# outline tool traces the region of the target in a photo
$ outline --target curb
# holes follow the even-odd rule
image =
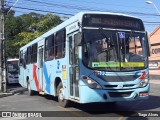
[[[19,93],[23,92],[27,90],[26,88],[24,88],[17,90],[9,91],[6,93],[0,93],[0,98],[5,97],[7,97],[13,95],[17,93]]]
[[[14,94],[19,93],[26,91],[27,91],[27,88],[22,88],[22,89],[10,91],[10,93]]]
[[[13,95],[13,93],[0,93],[0,98],[9,96]]]

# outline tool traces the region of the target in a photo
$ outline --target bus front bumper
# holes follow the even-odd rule
[[[92,89],[87,86],[81,86],[80,93],[80,103],[84,103],[101,102],[111,102],[126,101],[141,100],[148,99],[149,97],[150,85],[149,83],[146,87],[133,89],[127,90],[113,90],[97,89]]]

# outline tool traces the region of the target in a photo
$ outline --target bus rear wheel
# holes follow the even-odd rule
[[[62,83],[59,83],[58,87],[57,87],[58,101],[60,106],[64,107],[68,107],[69,105],[69,100],[66,100],[64,96],[64,89]]]

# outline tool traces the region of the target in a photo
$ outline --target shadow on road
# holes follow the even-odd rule
[[[17,89],[17,88],[21,87],[21,85],[17,83],[13,84],[8,84],[7,86],[7,90]]]
[[[72,102],[71,103],[69,107],[68,107],[69,109],[75,111],[73,112],[77,112],[81,115],[79,116],[90,117],[121,117],[119,116],[128,117],[127,120],[132,120],[133,118],[131,117],[139,116],[139,113],[146,114],[147,114],[152,111],[152,112],[156,112],[156,109],[159,108],[160,108],[160,96],[156,96],[150,95],[150,98],[148,100],[138,101],[119,102],[115,103],[98,103],[80,104]],[[57,98],[49,95],[45,95],[45,97],[46,99],[54,102],[55,101],[57,103],[53,103],[57,105],[58,105]],[[141,120],[147,120],[147,118],[141,117]],[[150,112],[147,112],[148,111]]]
[[[74,111],[75,112],[80,111],[81,116],[94,117],[111,117],[116,116],[114,117],[124,116],[129,117],[126,119],[131,120],[132,120],[131,116],[136,116],[140,115],[137,113],[142,113],[147,114],[146,110],[147,111],[151,112],[156,112],[156,110],[158,111],[160,107],[160,96],[156,95],[150,95],[150,97],[148,100],[134,101],[123,102],[111,103],[96,103],[84,104],[80,104],[72,102],[68,108]],[[53,103],[58,106],[57,98],[50,95],[45,95],[45,96],[37,94],[36,95],[45,97],[45,99],[55,102]],[[21,86],[19,85],[13,85],[9,87],[11,88],[10,89],[16,88]],[[147,118],[142,117],[141,119],[147,120]]]
[[[95,112],[102,111],[137,111],[152,110],[158,108],[160,108],[160,96],[156,96],[150,95],[150,98],[148,100],[134,101],[121,102],[113,103],[97,103],[83,104],[73,103],[72,102],[71,107],[74,107],[81,110],[90,112],[91,111],[97,111]]]
[[[152,111],[152,112],[156,112],[156,109],[159,108],[160,108],[160,96],[149,96],[151,97],[147,100],[139,101],[119,102],[115,103],[97,103],[83,104],[73,103],[73,101],[70,107],[71,109],[72,107],[84,112],[84,116],[86,116],[86,114],[90,116],[98,116],[105,117],[122,116],[130,117],[135,116],[139,116],[139,113],[147,114]],[[142,118],[145,120],[146,120],[146,118]],[[150,112],[147,112],[148,111]]]

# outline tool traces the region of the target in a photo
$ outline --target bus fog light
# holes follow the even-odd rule
[[[97,82],[90,78],[86,76],[82,76],[82,78],[89,87],[95,89],[102,89],[102,88]]]
[[[140,92],[139,95],[141,97],[148,96],[148,92]]]

